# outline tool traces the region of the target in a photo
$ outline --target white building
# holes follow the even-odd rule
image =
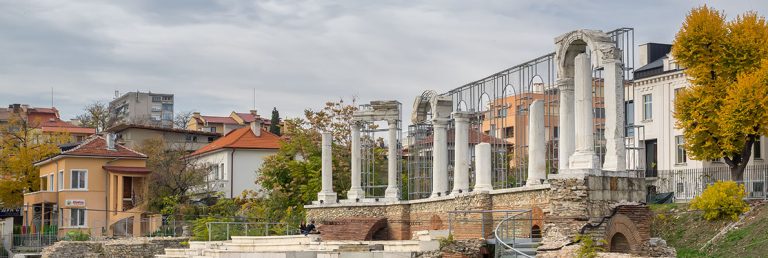
[[[208,178],[210,190],[217,192],[221,192],[225,198],[231,198],[239,196],[245,190],[260,191],[261,187],[256,184],[258,173],[266,157],[276,154],[280,145],[280,137],[261,128],[260,120],[256,119],[250,126],[237,129],[216,140],[192,153],[190,157],[202,163],[211,164],[211,171]]]
[[[674,191],[677,199],[690,199],[702,191],[707,181],[701,179],[704,169],[720,168],[715,171],[727,171],[727,165],[720,160],[712,161],[693,160],[688,156],[683,148],[684,141],[681,129],[675,128],[674,107],[675,96],[678,90],[690,86],[687,76],[683,73],[684,69],[678,65],[670,54],[671,45],[654,43],[649,43],[639,46],[639,67],[634,73],[633,92],[626,92],[630,100],[626,102],[627,121],[633,121],[639,128],[627,130],[627,136],[636,140],[643,149],[644,157],[643,164],[648,178],[658,187],[658,192],[667,192]],[[761,165],[768,164],[763,160],[767,149],[764,135],[759,142],[755,145],[748,165]],[[752,178],[745,172],[745,179],[756,181],[747,185],[748,190],[766,192],[763,183],[765,177],[761,172],[760,179]]]

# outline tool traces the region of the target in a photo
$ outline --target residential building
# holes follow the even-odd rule
[[[142,219],[146,217],[146,200],[150,170],[146,166],[147,157],[143,154],[115,143],[111,135],[105,136],[93,135],[81,143],[62,147],[62,153],[34,164],[39,170],[41,190],[36,192],[24,194],[23,223],[27,233],[44,233],[51,234],[54,230],[60,237],[73,230],[88,232],[93,236],[140,235],[151,229],[142,226]]]
[[[679,65],[670,53],[671,44],[648,43],[639,46],[639,68],[634,71],[633,91],[625,94],[632,97],[625,102],[627,121],[633,121],[635,128],[627,130],[627,136],[630,142],[638,142],[641,148],[645,172],[652,184],[660,188],[658,191],[675,191],[677,199],[690,199],[702,191],[706,183],[699,180],[702,176],[701,171],[705,169],[727,172],[726,164],[719,159],[712,161],[693,160],[687,154],[684,148],[683,130],[676,127],[676,120],[674,116],[674,103],[676,95],[680,90],[690,86],[689,79],[684,73],[684,68]],[[765,135],[754,146],[753,154],[749,161],[749,165],[761,165],[768,164],[763,160],[767,150]],[[762,180],[756,185],[747,185],[748,191],[757,190],[765,192]],[[670,178],[672,174],[676,174],[675,178]]]
[[[228,116],[206,116],[202,115],[198,112],[194,112],[187,124],[187,129],[191,130],[202,131],[226,134],[236,129],[248,126],[252,121],[253,123],[255,117],[259,117],[261,125],[263,128],[268,130],[272,120],[262,118],[258,115],[256,110],[251,110],[247,113],[240,113],[232,111]]]
[[[168,149],[177,149],[182,148],[190,152],[197,150],[214,141],[219,138],[222,134],[212,132],[163,127],[147,125],[125,124],[121,124],[107,129],[106,131],[115,134],[117,142],[129,148],[138,149],[146,140],[160,138],[165,140]]]
[[[187,158],[194,159],[198,162],[211,165],[211,171],[208,179],[209,189],[213,191],[223,193],[223,197],[230,198],[238,196],[245,190],[260,191],[261,187],[256,182],[258,171],[267,157],[276,154],[280,146],[280,137],[261,127],[260,118],[256,116],[257,119],[249,123],[249,126],[235,129],[224,136],[190,154]]]
[[[129,92],[118,97],[116,91],[116,98],[109,103],[109,111],[116,124],[124,123],[133,124],[144,124],[172,128],[174,119],[174,94],[165,94],[146,92],[140,92]]]
[[[69,134],[71,138],[70,142],[80,142],[96,132],[95,128],[82,127],[82,126],[61,120],[59,112],[55,107],[48,108],[34,107],[24,104],[12,104],[5,108],[0,108],[0,124],[6,123],[15,116],[26,121],[29,127],[41,130],[44,134],[63,133]]]

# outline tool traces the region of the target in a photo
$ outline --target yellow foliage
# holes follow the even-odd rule
[[[690,78],[692,85],[675,98],[675,116],[678,128],[684,129],[685,146],[692,159],[703,160],[725,158],[732,168],[745,165],[749,157],[742,157],[749,143],[757,136],[768,131],[768,103],[766,99],[768,95],[768,27],[764,18],[753,12],[748,12],[727,23],[725,14],[706,6],[691,10],[675,39],[671,55],[685,68],[685,72]]]
[[[743,199],[746,194],[744,186],[732,181],[719,181],[714,184],[706,188],[701,195],[693,199],[690,205],[691,209],[704,211],[703,217],[707,220],[713,220],[726,219],[737,220],[739,215],[749,210],[749,205]]]

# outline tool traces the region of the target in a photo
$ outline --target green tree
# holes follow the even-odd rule
[[[274,106],[271,116],[271,122],[269,130],[272,133],[277,135],[281,135],[280,126],[280,118],[278,110]]]
[[[101,132],[110,127],[114,124],[114,119],[110,116],[108,107],[105,103],[100,101],[96,101],[88,105],[84,108],[84,112],[75,118],[81,122],[83,126],[88,127],[95,128],[97,132]]]
[[[32,164],[60,153],[59,145],[69,141],[69,135],[65,133],[43,133],[39,128],[37,121],[30,121],[23,115],[15,113],[10,116],[8,123],[0,124],[0,181],[0,206],[11,207],[20,207],[23,203],[23,193],[40,191],[40,186],[39,170]]]
[[[768,133],[768,75],[768,29],[765,18],[754,12],[748,12],[731,21],[726,21],[725,14],[704,5],[691,11],[676,36],[672,50],[672,54],[679,64],[686,68],[685,73],[690,77],[691,87],[682,91],[675,99],[675,110],[676,126],[684,130],[685,147],[691,157],[700,160],[709,160],[723,158],[730,168],[732,180],[741,181],[756,139],[761,135]]]
[[[147,167],[153,172],[150,175],[149,186],[151,190],[148,197],[150,208],[156,211],[175,209],[169,206],[181,205],[188,204],[191,195],[196,194],[192,190],[197,187],[201,189],[207,189],[206,179],[211,169],[210,164],[199,163],[194,159],[187,158],[188,153],[184,145],[169,145],[161,138],[152,138],[144,141],[138,150],[148,156]],[[178,203],[169,202],[169,200],[173,200]]]
[[[334,189],[343,199],[350,185],[350,171],[349,124],[352,118],[352,114],[356,109],[354,102],[349,106],[342,101],[327,103],[321,111],[306,110],[304,118],[285,119],[283,127],[284,140],[277,154],[267,157],[258,172],[259,176],[256,183],[267,189],[264,193],[249,193],[248,197],[256,197],[248,200],[243,206],[243,210],[250,216],[291,223],[295,223],[304,217],[304,205],[316,199],[317,193],[321,187],[321,136],[320,131],[329,131],[334,135],[333,154],[333,175]]]

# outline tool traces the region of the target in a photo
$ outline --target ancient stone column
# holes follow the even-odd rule
[[[475,146],[475,167],[476,171],[474,192],[490,191],[493,190],[492,181],[492,174],[491,151],[491,145],[488,143],[480,143]]]
[[[559,159],[558,164],[559,169],[567,170],[569,166],[569,159],[575,150],[574,115],[574,87],[572,78],[568,78],[558,80],[557,83],[559,91],[559,117],[558,140],[558,155]]]
[[[592,95],[593,97],[592,71],[589,58],[586,54],[582,53],[576,56],[574,61],[575,69],[574,75],[575,97],[574,110],[575,108],[575,151],[569,160],[569,170],[591,171],[599,167],[598,160],[594,150],[594,137],[593,132],[594,120]]]
[[[365,194],[361,186],[361,159],[360,124],[357,122],[353,122],[351,126],[351,185],[350,189],[347,194],[347,198],[350,200],[354,200],[361,199],[365,198]]]
[[[447,194],[448,168],[447,124],[449,122],[445,119],[435,119],[433,122],[433,160],[432,191],[431,197],[445,196]]]
[[[333,191],[332,178],[332,134],[329,132],[321,132],[322,138],[322,151],[321,156],[322,160],[321,169],[321,178],[322,176],[321,185],[321,190],[318,194],[318,201],[325,204],[336,203],[337,199],[337,194]]]
[[[388,185],[385,191],[385,199],[399,199],[398,178],[398,138],[397,140],[398,120],[388,120],[388,179]]]
[[[626,157],[624,137],[624,91],[622,62],[619,60],[621,53],[616,47],[603,52],[604,81],[605,119],[606,154],[602,169],[608,171],[626,171]]]
[[[535,100],[530,106],[529,111],[528,149],[528,178],[525,185],[537,185],[542,183],[542,180],[546,179],[546,147],[544,119],[544,104],[543,100]]]
[[[453,115],[455,128],[454,155],[454,182],[451,194],[452,195],[469,192],[469,152],[469,122],[470,114],[466,112],[454,112]]]

